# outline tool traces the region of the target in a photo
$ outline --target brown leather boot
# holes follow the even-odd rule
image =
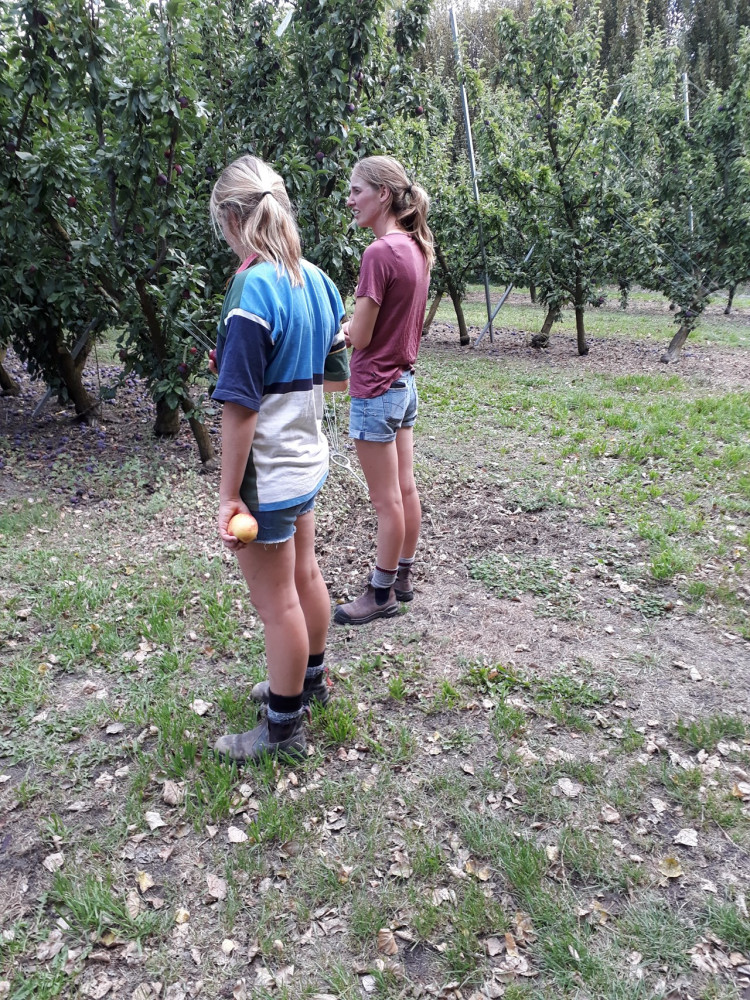
[[[270,723],[266,718],[257,726],[248,732],[223,736],[216,741],[214,749],[221,756],[238,763],[259,761],[264,755],[298,760],[304,757],[307,745],[304,729],[304,722],[309,710],[292,721],[279,724]]]
[[[302,694],[303,700],[303,705],[307,706],[315,702],[324,706],[330,701],[332,684],[329,678],[328,668],[326,666],[322,673],[310,680],[305,680]],[[266,680],[255,684],[251,692],[251,698],[262,705],[268,705],[270,690],[270,682]]]
[[[369,582],[364,592],[356,601],[337,606],[333,618],[334,622],[340,624],[364,624],[379,618],[389,618],[399,613],[399,605],[395,595],[393,586],[386,592],[384,587],[385,595],[380,599],[377,591]]]
[[[408,602],[412,600],[414,596],[412,577],[412,565],[406,566],[399,566],[396,580],[394,586],[395,597],[400,602]]]

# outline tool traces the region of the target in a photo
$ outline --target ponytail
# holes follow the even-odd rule
[[[278,274],[286,271],[293,287],[305,284],[301,264],[301,245],[293,210],[282,179],[268,164],[254,156],[244,155],[227,166],[215,184],[210,201],[211,218],[218,231],[228,217],[233,217],[246,257],[255,252],[259,258],[274,263]]]
[[[384,186],[390,191],[391,197],[390,209],[399,224],[416,242],[425,258],[428,269],[432,267],[434,260],[434,242],[432,234],[427,224],[427,218],[430,202],[429,196],[423,187],[416,183],[410,182],[404,168],[395,158],[388,156],[374,156],[364,158],[355,165],[353,172],[376,189]]]

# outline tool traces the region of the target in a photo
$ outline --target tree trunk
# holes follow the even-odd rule
[[[549,308],[540,332],[531,338],[531,347],[538,349],[549,348],[550,335],[553,324],[559,317],[559,310],[555,308]]]
[[[92,342],[89,338],[75,358],[68,349],[58,346],[56,358],[56,368],[65,385],[69,398],[73,402],[77,416],[83,423],[89,423],[97,421],[101,414],[101,404],[99,400],[90,394],[83,384],[82,377],[86,362],[91,350]]]
[[[577,270],[576,274],[574,303],[577,340],[577,347],[579,356],[586,356],[589,352],[589,347],[586,341],[584,324],[585,304],[581,271]]]
[[[584,316],[585,312],[583,307],[576,306],[575,313],[578,352],[579,356],[586,356],[589,352],[589,347],[586,341],[584,325]]]
[[[729,292],[727,304],[723,314],[730,315],[734,297],[736,289],[736,284],[731,284],[729,287]]]
[[[162,398],[156,401],[156,416],[153,431],[154,435],[158,437],[175,437],[179,432],[179,425],[180,421],[179,410],[168,406],[165,399]]]
[[[453,304],[459,328],[460,345],[466,346],[470,343],[470,339],[465,319],[462,308],[460,294],[450,271],[445,257],[441,247],[436,244],[435,249],[437,258],[444,275],[446,285]]]
[[[6,356],[7,346],[0,348],[0,390],[3,395],[9,395],[16,396],[20,395],[21,389],[19,383],[14,380],[2,364]]]
[[[694,325],[687,320],[683,320],[677,332],[673,337],[665,354],[661,356],[660,362],[666,364],[679,360],[682,349]]]
[[[194,416],[194,408],[192,400],[183,398],[181,402],[182,408],[186,414],[194,437],[198,446],[200,458],[203,465],[203,471],[208,472],[214,471],[217,467],[215,452],[212,441],[205,424]]]
[[[423,326],[422,336],[426,336],[428,333],[436,314],[444,293],[444,289],[440,287],[436,293]]]
[[[536,286],[534,282],[530,280],[529,284],[529,288],[530,300],[532,304],[536,304],[537,298]]]

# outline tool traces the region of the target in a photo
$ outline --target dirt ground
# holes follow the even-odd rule
[[[609,731],[627,723],[645,735],[644,761],[657,754],[678,763],[686,754],[671,740],[675,722],[718,713],[750,719],[750,644],[707,617],[687,613],[672,585],[644,587],[626,580],[620,572],[622,561],[645,558],[646,542],[624,535],[613,523],[594,528],[583,514],[552,509],[529,512],[514,507],[489,481],[455,482],[445,473],[423,489],[424,521],[414,599],[403,614],[370,630],[330,630],[329,661],[334,674],[359,655],[417,644],[427,684],[433,688],[443,679],[455,684],[466,663],[501,664],[533,679],[553,676],[560,669],[613,685],[614,693],[601,729],[583,739],[539,716],[530,729],[558,754],[607,762]],[[105,411],[101,425],[83,428],[71,421],[70,411],[50,402],[35,420],[30,416],[44,389],[29,381],[12,355],[6,365],[23,386],[21,396],[0,398],[0,500],[45,496],[66,512],[70,527],[85,520],[90,534],[105,530],[118,499],[102,487],[91,487],[91,474],[105,465],[116,475],[131,465],[144,503],[156,488],[143,471],[161,466],[175,477],[175,494],[187,499],[181,531],[209,554],[218,547],[210,528],[219,475],[194,476],[198,459],[187,427],[174,441],[153,442],[150,433],[154,409],[139,383],[131,379]],[[540,352],[527,347],[525,334],[500,328],[477,348],[460,348],[455,329],[445,324],[432,329],[422,351],[451,358],[475,350],[500,365],[518,365],[528,371],[557,371],[577,378],[581,371],[615,374],[666,372],[658,360],[664,345],[613,338],[595,342],[587,358],[576,357],[573,338],[555,334],[550,349]],[[345,469],[334,468],[319,508],[318,525],[322,569],[334,601],[358,593],[373,549],[374,521],[364,490]],[[471,560],[499,547],[511,559],[522,556],[546,557],[559,566],[577,597],[575,620],[538,616],[537,599],[523,592],[508,599],[495,598],[469,571]],[[687,874],[671,892],[674,906],[705,895],[707,883],[750,894],[750,857],[717,825],[702,832],[700,847],[691,852]],[[673,371],[700,390],[746,389],[750,383],[750,351],[689,346]],[[158,520],[144,533],[130,534],[126,518],[110,542],[113,551],[158,549],[164,540],[164,525]],[[388,710],[415,727],[419,741],[429,740],[431,731],[456,725],[450,713],[422,718],[396,704]],[[23,856],[22,817],[6,815],[0,823],[14,838],[2,846],[19,862]],[[176,876],[188,884],[198,848],[183,851]],[[747,772],[716,759],[707,777],[724,770],[736,780],[750,781]],[[67,476],[49,475],[51,455],[69,457]],[[460,720],[486,734],[486,722],[469,709]],[[652,617],[639,610],[638,597],[661,605],[662,611]],[[666,844],[680,821],[678,816],[663,832]],[[624,852],[636,851],[626,832]],[[104,379],[116,374],[112,367],[99,372]],[[421,978],[412,956],[412,977]],[[133,856],[141,867],[145,854]],[[218,444],[217,424],[210,429]]]

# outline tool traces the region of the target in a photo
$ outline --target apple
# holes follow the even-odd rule
[[[258,529],[258,525],[256,519],[250,514],[238,513],[231,518],[227,527],[228,533],[233,535],[241,542],[245,543],[253,541],[257,537]]]
[[[183,95],[178,98],[178,102],[181,108],[183,109],[187,108],[190,102],[187,97]]]
[[[419,117],[420,116],[424,113],[424,107],[420,105],[416,107],[416,113]]]
[[[193,346],[192,345],[189,349],[189,353],[192,355],[196,355],[198,351],[197,347]]]
[[[214,365],[216,362],[217,354],[215,349],[211,349],[209,352],[209,357],[210,361],[214,362]]]
[[[346,111],[350,113],[353,113],[356,109],[356,108],[355,104],[350,102],[346,106]]]
[[[187,376],[189,372],[189,368],[186,363],[182,362],[177,365],[177,371],[179,375],[183,378]]]
[[[179,163],[174,165],[174,171],[178,176],[182,175],[183,171],[183,168]]]
[[[168,183],[168,179],[166,175],[162,171],[156,176],[156,181],[157,185],[162,186],[166,186]]]
[[[319,150],[315,155],[317,161],[321,163],[325,160],[325,156],[324,152]]]
[[[191,295],[190,289],[186,288],[182,290],[182,297],[185,301],[186,300],[190,299]]]
[[[9,153],[13,153],[17,151],[17,144],[13,141],[7,141],[5,144],[5,150]]]
[[[164,155],[166,159],[171,159],[173,155],[173,151],[171,147],[169,147],[164,151]]]
[[[77,205],[77,200],[76,196],[72,195],[67,198],[67,205],[72,208],[75,208]]]
[[[145,231],[145,227],[142,224],[138,224],[134,226],[134,233],[138,235],[142,235]]]

